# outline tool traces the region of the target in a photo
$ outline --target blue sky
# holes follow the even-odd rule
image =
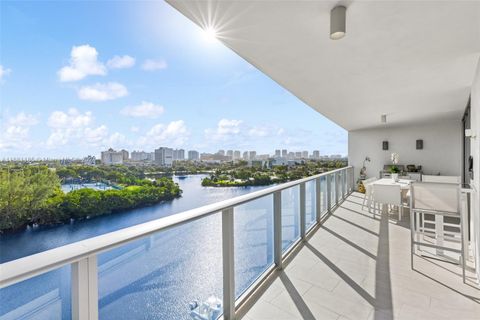
[[[272,153],[277,148],[286,148],[292,151],[320,150],[321,154],[346,154],[347,135],[345,131],[302,102],[220,43],[207,38],[202,30],[164,2],[105,1],[101,2],[81,1],[48,2],[0,1],[0,159],[11,157],[80,157],[90,154],[98,156],[100,151],[108,147],[150,151],[159,146],[166,146],[210,152],[222,149],[255,150],[260,153]]]

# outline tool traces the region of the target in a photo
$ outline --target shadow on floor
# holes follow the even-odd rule
[[[323,229],[360,251],[367,255],[376,261],[375,297],[372,296],[364,289],[337,266],[309,243],[305,243],[305,247],[313,253],[327,266],[333,271],[347,284],[361,296],[366,301],[374,307],[374,320],[390,320],[394,319],[390,273],[389,242],[389,217],[387,213],[383,213],[380,220],[378,248],[376,257],[369,252],[358,246],[342,236],[341,236],[324,226]]]
[[[338,219],[353,226],[362,230],[368,233],[378,237],[378,233],[377,233],[357,224],[350,221],[337,215],[333,214],[332,213],[331,217]]]
[[[394,317],[392,299],[391,279],[390,272],[389,224],[389,218],[388,213],[382,213],[379,228],[379,238],[377,252],[375,286],[375,311],[374,318],[375,320],[386,319],[393,319]]]
[[[315,317],[297,290],[294,285],[286,274],[283,272],[278,276],[285,287],[288,293],[302,317],[302,319],[315,320]]]
[[[346,238],[342,236],[325,226],[323,226],[323,230],[324,230],[331,234],[340,240],[344,242],[348,245],[354,248],[372,259],[375,260],[378,258],[373,254],[367,250],[359,246],[353,242]]]

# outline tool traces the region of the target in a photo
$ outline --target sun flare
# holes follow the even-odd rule
[[[212,43],[218,41],[217,36],[218,36],[217,31],[214,27],[210,26],[204,28],[203,32],[204,38],[208,43]]]

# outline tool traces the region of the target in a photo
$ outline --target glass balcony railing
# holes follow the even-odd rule
[[[223,319],[232,319],[245,300],[255,291],[275,268],[281,268],[285,258],[320,221],[353,190],[353,167],[346,167],[322,174],[283,184],[227,200],[148,222],[4,263],[0,267],[0,320],[24,318],[47,319],[191,319],[189,304],[195,313],[195,300],[203,301],[209,297],[218,297],[209,302],[218,307],[209,315],[214,318],[223,314]],[[183,243],[182,250],[178,250],[178,243]]]

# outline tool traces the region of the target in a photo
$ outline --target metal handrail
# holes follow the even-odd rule
[[[353,168],[352,166],[349,166],[305,178],[285,183],[258,191],[179,213],[173,215],[115,231],[102,235],[80,241],[0,264],[0,288],[5,287],[61,267],[69,264],[74,263],[86,258],[148,236],[154,233],[178,226],[222,211],[275,193],[331,174],[337,172]]]

